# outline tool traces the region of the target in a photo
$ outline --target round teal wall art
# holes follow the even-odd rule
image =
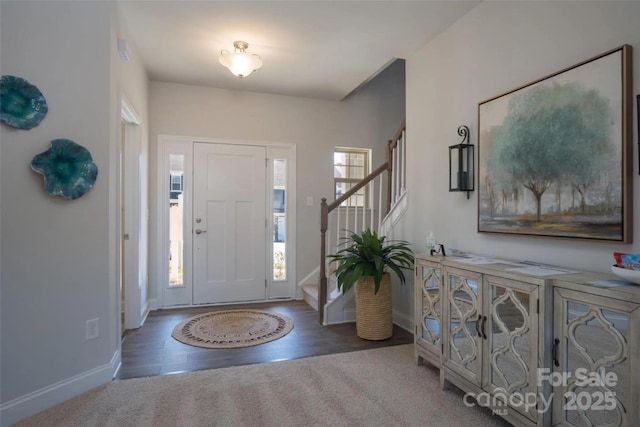
[[[35,156],[31,162],[31,167],[34,171],[43,175],[45,189],[51,196],[60,196],[68,200],[78,199],[92,188],[97,178],[98,170],[89,151],[84,147],[68,139],[53,139],[49,149]]]
[[[26,80],[21,78],[9,75],[1,76],[0,83],[0,121],[15,128],[27,130],[37,126],[42,120],[48,112],[48,105],[43,95],[37,87],[31,84]]]

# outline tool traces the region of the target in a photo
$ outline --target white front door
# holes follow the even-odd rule
[[[194,143],[194,192],[192,221],[193,237],[193,304],[201,304],[261,300],[266,299],[266,147],[219,144]]]

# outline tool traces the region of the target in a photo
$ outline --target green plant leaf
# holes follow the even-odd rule
[[[404,284],[406,280],[403,269],[411,269],[414,261],[413,253],[408,242],[400,240],[392,240],[386,241],[386,236],[380,236],[368,228],[360,234],[348,231],[351,237],[344,237],[340,239],[339,249],[336,254],[327,256],[331,263],[338,263],[335,272],[338,283],[338,287],[342,292],[346,292],[354,286],[355,282],[361,278],[373,277],[375,286],[373,292],[378,293],[382,278],[387,267],[399,277],[400,283]]]

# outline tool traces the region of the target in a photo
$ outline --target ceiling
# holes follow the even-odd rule
[[[397,58],[405,58],[477,5],[477,1],[206,1],[134,1],[120,0],[119,4],[132,43],[141,57],[151,80],[333,100],[341,100]],[[233,51],[233,43],[236,39],[249,42],[248,52],[260,55],[264,63],[260,70],[240,80],[217,62],[221,49]]]

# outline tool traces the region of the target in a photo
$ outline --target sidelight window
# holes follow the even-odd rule
[[[169,154],[169,161],[170,172],[169,181],[169,273],[169,287],[184,286],[184,250],[185,246],[184,201],[183,191],[184,178],[185,156],[181,154]]]
[[[287,280],[286,268],[287,254],[286,239],[287,211],[286,207],[287,167],[287,159],[274,159],[273,164],[273,214],[273,280]]]

